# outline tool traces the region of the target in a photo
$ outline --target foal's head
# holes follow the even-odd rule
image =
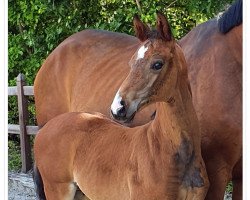
[[[177,50],[176,44],[171,32],[169,24],[165,16],[157,12],[157,25],[156,30],[150,30],[148,26],[142,23],[136,15],[133,21],[136,35],[142,43],[139,48],[132,57],[129,63],[131,67],[130,73],[124,81],[116,94],[116,95],[111,106],[111,113],[115,119],[124,122],[128,122],[132,120],[136,112],[143,106],[152,102],[161,101],[166,101],[170,98],[173,91],[176,87],[178,73],[180,70],[176,61],[184,56],[183,55],[179,56],[178,54],[182,54],[183,51]]]

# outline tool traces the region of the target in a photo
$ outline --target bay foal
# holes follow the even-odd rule
[[[157,13],[157,30],[152,31],[135,16],[134,21],[136,33],[142,44],[130,60],[131,71],[119,89],[111,107],[113,116],[122,120],[130,120],[138,110],[150,103],[161,101],[165,103],[158,104],[155,118],[150,122],[144,125],[132,128],[126,127],[114,122],[101,114],[77,113],[66,113],[52,119],[41,129],[36,137],[34,145],[34,154],[36,163],[35,172],[36,186],[44,184],[44,192],[41,187],[37,187],[41,197],[45,194],[47,200],[62,199],[73,199],[77,185],[90,199],[97,200],[107,199],[112,200],[122,199],[149,200],[204,199],[208,188],[208,181],[204,164],[201,156],[199,127],[196,115],[193,107],[187,73],[186,63],[181,49],[176,43],[172,36],[170,28],[164,15]]]

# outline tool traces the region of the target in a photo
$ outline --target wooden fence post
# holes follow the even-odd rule
[[[17,78],[17,86],[18,106],[19,115],[20,135],[21,154],[22,162],[22,172],[27,173],[32,167],[31,150],[29,141],[29,137],[27,134],[26,126],[28,121],[28,105],[27,98],[24,94],[24,90],[23,87],[25,84],[25,79],[23,74],[19,74]]]

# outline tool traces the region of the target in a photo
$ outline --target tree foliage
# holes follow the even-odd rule
[[[89,1],[75,0],[70,1],[64,0],[57,1],[51,0],[9,0],[9,84],[14,85],[13,79],[22,71],[27,77],[28,84],[33,84],[34,78],[37,71],[40,67],[42,62],[53,49],[68,36],[74,33],[87,28],[103,29],[131,34],[133,34],[132,25],[132,18],[135,13],[139,13],[143,21],[152,24],[155,20],[155,11],[158,10],[167,13],[172,25],[176,37],[180,38],[198,23],[205,21],[213,16],[223,8],[226,3],[232,3],[228,0],[214,1],[216,0],[193,0],[189,1],[185,0],[149,0],[141,1],[129,0],[87,0]]]

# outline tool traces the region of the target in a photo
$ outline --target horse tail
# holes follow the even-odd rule
[[[46,200],[46,196],[45,195],[43,181],[40,173],[39,170],[35,164],[34,163],[33,174],[33,179],[34,181],[36,194],[39,200]]]

